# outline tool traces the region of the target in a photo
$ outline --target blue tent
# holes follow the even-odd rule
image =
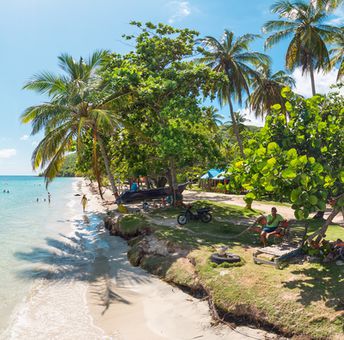
[[[208,173],[206,173],[199,178],[203,179],[211,179],[215,177],[222,172],[223,172],[223,170],[215,169],[211,169],[206,172]]]
[[[230,178],[228,174],[224,171],[221,172],[212,179],[217,180],[223,180],[228,179]]]

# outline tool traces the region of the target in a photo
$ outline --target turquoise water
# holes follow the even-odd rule
[[[27,296],[34,281],[38,277],[43,264],[49,263],[46,258],[53,255],[43,249],[49,249],[49,240],[57,240],[62,235],[67,235],[73,230],[69,219],[80,212],[79,197],[75,197],[75,193],[81,190],[77,179],[63,178],[58,178],[48,187],[51,194],[51,203],[48,202],[48,193],[42,178],[25,176],[0,176],[0,302],[0,335],[6,326],[12,313],[17,305]],[[10,192],[4,194],[4,190]]]

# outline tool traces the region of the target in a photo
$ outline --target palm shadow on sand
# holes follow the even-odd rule
[[[15,257],[20,260],[32,264],[29,268],[22,270],[17,273],[18,277],[25,280],[43,279],[51,282],[58,281],[81,281],[90,283],[92,295],[98,296],[100,303],[104,308],[103,315],[112,303],[116,303],[131,304],[129,301],[116,292],[116,287],[124,287],[127,285],[138,285],[150,282],[149,275],[138,268],[132,267],[127,259],[127,247],[126,242],[118,238],[112,239],[110,243],[106,243],[105,232],[102,227],[91,225],[98,219],[93,215],[89,219],[77,220],[72,221],[76,226],[77,231],[71,237],[60,233],[60,238],[45,238],[46,246],[42,247],[33,247],[29,252],[16,252]]]

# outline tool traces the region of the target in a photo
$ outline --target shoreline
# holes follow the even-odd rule
[[[111,201],[112,196],[108,189],[105,194],[106,201],[102,201],[96,191],[82,179],[76,179],[71,192],[73,196],[68,203],[71,213],[63,215],[70,227],[68,232],[58,237],[52,245],[54,250],[54,261],[48,265],[41,266],[42,278],[34,283],[29,295],[18,307],[6,332],[0,335],[0,339],[44,339],[49,338],[66,339],[83,338],[81,339],[148,340],[172,339],[171,340],[200,338],[212,340],[225,339],[241,340],[251,338],[259,339],[276,338],[275,335],[262,330],[245,326],[239,326],[234,329],[223,324],[214,325],[207,301],[198,299],[186,293],[177,287],[169,284],[139,267],[131,266],[127,256],[128,248],[127,241],[119,237],[110,236],[104,226],[103,217],[107,209],[112,210],[114,206]],[[76,193],[86,193],[89,201],[85,215],[81,211],[80,197],[76,197]]]
[[[74,195],[86,189],[84,180],[77,178],[72,183],[70,192],[71,198],[67,201],[64,212],[59,214],[62,220],[57,220],[55,226],[56,230],[55,237],[46,237],[46,244],[41,248],[33,248],[31,252],[25,253],[32,264],[31,270],[34,276],[29,293],[15,308],[11,314],[7,327],[1,335],[0,339],[45,339],[49,338],[70,339],[80,337],[84,339],[97,339],[103,338],[104,334],[102,330],[93,325],[92,317],[89,313],[86,298],[88,283],[78,272],[84,269],[88,259],[92,257],[89,251],[85,252],[87,244],[88,233],[84,231],[86,222],[81,211],[80,198]],[[45,253],[46,257],[40,258],[35,262],[34,258],[30,260],[36,251]],[[81,256],[83,252],[87,253],[83,260]],[[84,273],[86,279],[87,268]],[[90,231],[95,227],[91,226]],[[60,226],[59,222],[64,223]]]
[[[127,256],[128,248],[127,241],[119,237],[111,236],[106,232],[98,235],[102,238],[106,239],[113,247],[98,249],[98,255],[95,259],[94,268],[97,272],[98,279],[89,288],[87,297],[90,312],[96,326],[102,329],[107,336],[125,340],[148,339],[191,339],[195,338],[214,339],[236,339],[240,340],[251,338],[257,339],[276,338],[281,338],[273,333],[247,326],[240,326],[230,327],[225,324],[214,324],[208,302],[203,299],[196,298],[177,287],[167,283],[139,267],[135,267],[130,264]],[[115,206],[109,204],[110,193],[106,190],[105,199],[102,203],[97,193],[93,193],[104,211]]]

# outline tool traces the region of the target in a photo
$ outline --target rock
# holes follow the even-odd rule
[[[336,265],[341,266],[343,266],[344,265],[344,261],[340,260],[337,260],[336,263]]]
[[[133,266],[139,266],[141,261],[145,254],[142,248],[138,244],[130,249],[129,250],[127,254],[128,258],[130,262]]]
[[[156,237],[152,235],[149,235],[145,237],[147,247],[146,248],[146,253],[151,254],[159,255],[164,256],[168,256],[169,254],[168,247],[166,241],[162,241],[157,239]]]

